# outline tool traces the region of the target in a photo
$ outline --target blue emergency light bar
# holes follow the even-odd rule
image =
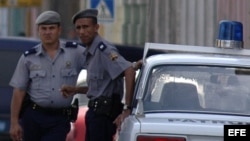
[[[219,27],[218,38],[216,40],[216,47],[227,48],[243,48],[243,26],[241,22],[236,21],[222,20],[221,22],[220,20]]]

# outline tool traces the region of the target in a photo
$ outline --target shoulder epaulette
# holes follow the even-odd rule
[[[66,42],[65,47],[70,48],[75,48],[79,45],[78,44],[77,42],[68,41],[70,42]]]
[[[24,52],[24,56],[29,56],[27,55],[33,54],[37,52],[35,48],[31,48],[33,49],[30,49]]]
[[[84,44],[80,43],[77,44],[81,47],[87,48],[86,47]]]
[[[105,50],[107,46],[102,42],[100,42],[98,46],[98,48],[102,51],[104,51]]]

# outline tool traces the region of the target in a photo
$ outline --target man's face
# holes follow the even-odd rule
[[[98,31],[99,25],[94,23],[92,18],[81,18],[76,20],[75,25],[76,32],[80,39],[82,43],[86,45],[86,46],[90,46],[96,35]]]
[[[48,25],[39,25],[38,28],[38,32],[41,40],[43,44],[52,44],[58,42],[59,36],[60,38],[61,30],[61,26],[60,26],[57,24],[52,24]]]

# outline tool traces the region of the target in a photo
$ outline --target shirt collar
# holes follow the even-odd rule
[[[36,46],[36,51],[37,51],[36,55],[42,55],[43,54],[44,55],[45,54],[45,50],[43,48],[41,43]],[[65,46],[63,42],[61,40],[59,43],[60,48],[59,46],[59,48],[63,53],[65,50],[64,46]]]
[[[88,48],[86,48],[85,54],[86,56],[89,52],[91,55],[94,55],[95,52],[98,47],[98,45],[102,40],[101,36],[100,35],[96,35],[90,47]]]

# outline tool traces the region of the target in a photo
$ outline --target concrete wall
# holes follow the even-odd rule
[[[250,38],[250,13],[249,9],[250,1],[246,0],[166,0],[114,0],[115,4],[115,17],[113,22],[100,22],[100,35],[110,41],[116,43],[143,46],[145,42],[152,42],[178,44],[210,46],[214,46],[215,40],[217,36],[218,25],[219,21],[224,19],[231,20],[236,20],[242,22],[244,27],[244,43],[246,48],[249,48]],[[71,38],[73,27],[71,20],[72,15],[81,9],[89,8],[91,0],[42,0],[42,4],[41,7],[28,7],[19,9],[14,7],[0,7],[0,12],[1,18],[0,24],[1,28],[0,35],[15,35],[22,30],[26,32],[28,36],[37,37],[34,22],[39,13],[44,10],[57,10],[62,16],[63,20],[62,25],[63,27],[62,38]]]
[[[176,44],[197,45],[212,46],[214,43],[215,35],[213,31],[215,31],[216,19],[216,0],[187,0],[189,1],[181,0],[159,0],[157,1],[151,1],[150,19],[148,20],[149,24],[148,28],[147,41],[150,42],[154,42]]]

